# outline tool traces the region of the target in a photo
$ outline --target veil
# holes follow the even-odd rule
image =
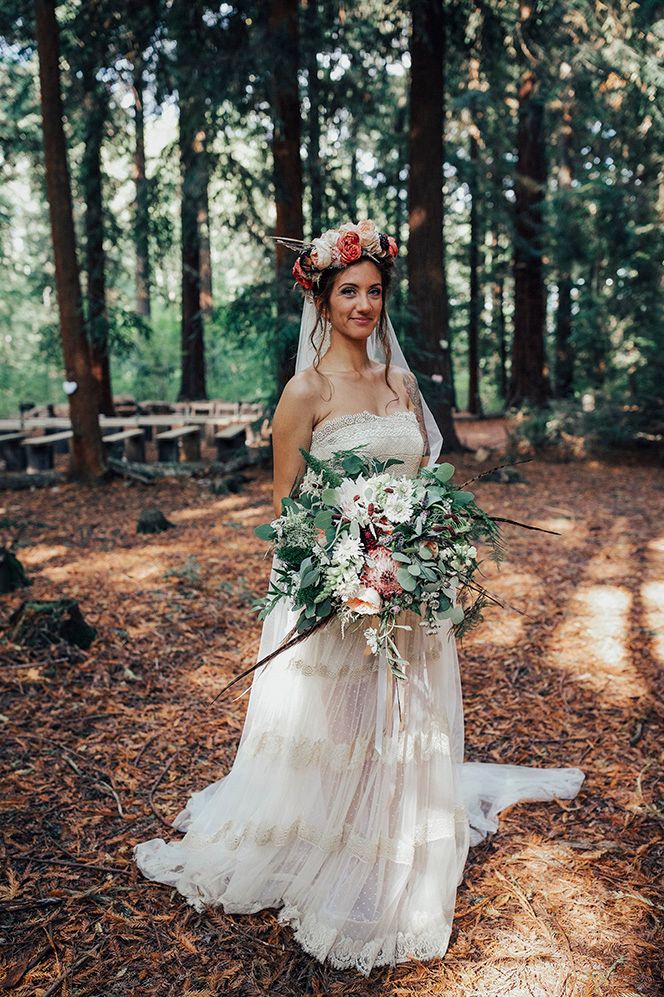
[[[321,322],[318,327],[317,334],[312,344],[311,334],[316,326],[318,313],[310,295],[305,294],[302,311],[296,360],[295,374],[311,365],[315,357],[317,345],[321,345],[321,352],[325,352],[329,344],[329,329]],[[281,599],[263,622],[257,661],[275,651],[293,625],[297,617],[288,607],[287,600]],[[430,450],[429,464],[436,463],[442,446],[442,435],[427,403],[421,395],[421,401]],[[386,315],[387,334],[391,350],[391,363],[412,372],[399,343],[391,319]],[[368,358],[385,364],[385,351],[374,328],[367,344]],[[277,582],[277,558],[273,554],[270,578],[270,585]],[[267,664],[256,670],[254,674],[258,677]]]
[[[464,713],[458,656],[455,642],[442,637],[435,665],[446,675],[450,744],[460,780],[460,786],[470,825],[470,844],[474,845],[498,828],[498,813],[515,802],[550,800],[557,797],[569,799],[576,795],[586,775],[578,768],[544,768],[493,762],[464,761]],[[297,615],[282,598],[263,622],[258,659],[274,652],[295,624]],[[309,296],[305,295],[301,321],[296,363],[296,373],[311,365],[319,342],[311,343],[311,334],[317,323],[316,308]],[[428,406],[422,397],[422,406],[430,447],[429,465],[437,461],[442,445],[442,435]],[[387,329],[394,363],[410,371],[392,324],[388,316]],[[260,711],[250,709],[256,681],[269,663],[255,670],[242,740],[249,734]],[[368,343],[369,358],[385,363],[385,352],[374,329]],[[319,327],[322,353],[327,347],[328,331],[322,323]],[[279,581],[276,573],[277,559],[273,555],[270,583]]]
[[[329,345],[329,331],[322,322],[318,327],[316,341],[311,343],[311,334],[316,326],[318,314],[310,295],[305,294],[300,327],[295,371],[296,373],[312,365],[316,352],[316,347],[320,345],[323,354]],[[420,393],[422,407],[429,444],[430,452],[429,464],[435,463],[440,453],[442,445],[442,435],[427,403]],[[386,313],[387,336],[391,350],[391,362],[413,373],[404,355],[388,313]],[[374,328],[367,344],[367,352],[370,359],[382,363],[386,362],[385,350]]]

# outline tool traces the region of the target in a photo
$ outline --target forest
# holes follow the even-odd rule
[[[135,997],[659,997],[662,978],[662,721],[664,646],[664,537],[661,524],[664,452],[664,253],[664,17],[656,0],[239,0],[0,0],[0,859],[0,989],[25,997]],[[272,415],[295,369],[303,297],[291,274],[296,255],[275,237],[308,242],[325,230],[369,218],[398,244],[388,308],[400,343],[443,438],[441,459],[504,529],[503,560],[481,556],[479,576],[491,595],[480,624],[459,641],[467,761],[583,769],[579,796],[504,807],[498,832],[470,849],[445,958],[382,967],[366,977],[322,963],[303,952],[272,908],[235,915],[217,906],[195,911],[174,888],[143,879],[132,857],[134,845],[158,835],[174,839],[174,818],[189,797],[232,769],[250,700],[246,669],[256,661],[262,636],[255,601],[265,596],[270,567],[260,529],[273,514]]]
[[[451,410],[480,414],[521,411],[533,441],[557,443],[564,432],[631,442],[638,434],[661,439],[662,383],[662,107],[657,101],[662,36],[655,3],[412,3],[397,2],[316,0],[227,4],[98,1],[56,4],[57,23],[42,25],[43,64],[60,67],[39,96],[39,21],[26,0],[3,0],[0,11],[2,89],[0,250],[4,280],[0,295],[2,416],[14,415],[21,403],[66,403],[62,384],[82,342],[90,342],[89,384],[69,400],[114,415],[113,396],[262,402],[269,413],[293,368],[301,301],[290,277],[292,254],[270,236],[310,237],[344,220],[371,217],[400,244],[399,273],[391,305],[394,325],[451,450],[457,446]],[[48,201],[58,214],[56,238],[70,263],[58,312]],[[46,175],[59,141],[67,169]]]

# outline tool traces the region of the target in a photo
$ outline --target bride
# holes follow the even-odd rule
[[[342,633],[336,619],[254,672],[245,721],[235,760],[228,774],[192,794],[171,825],[185,836],[172,842],[157,837],[135,845],[132,856],[146,878],[175,887],[196,910],[219,904],[227,913],[251,913],[272,906],[306,952],[339,968],[354,968],[367,977],[374,966],[444,956],[449,943],[456,898],[469,848],[498,828],[497,813],[517,801],[574,797],[585,778],[582,770],[464,762],[463,706],[457,652],[450,624],[436,635],[427,635],[412,612],[404,610],[399,621],[412,627],[396,631],[400,652],[410,662],[399,711],[393,700],[394,680],[385,681],[375,656],[369,655],[361,627]],[[295,374],[285,387],[273,417],[274,511],[279,516],[282,500],[304,468],[300,446],[321,458],[360,445],[364,454],[403,461],[392,470],[413,478],[421,465],[436,462],[441,448],[441,436],[400,348],[385,305],[397,244],[367,220],[325,232],[309,246],[288,241],[299,253],[292,272],[305,293]],[[264,621],[258,657],[267,655],[283,642],[297,616],[282,602]]]

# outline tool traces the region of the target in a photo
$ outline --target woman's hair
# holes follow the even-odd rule
[[[316,344],[316,333],[326,318],[335,281],[340,275],[356,265],[367,261],[368,256],[362,256],[342,269],[336,268],[328,268],[321,273],[319,281],[310,291],[317,309],[317,320],[310,334],[310,342],[315,352],[312,365],[321,378],[326,376],[317,369],[322,359],[321,352],[324,337],[320,336],[320,342]],[[370,258],[380,272],[382,288],[382,303],[380,316],[375,330],[378,339],[382,345],[385,356],[385,382],[395,394],[395,401],[399,397],[389,382],[388,377],[392,352],[387,330],[386,299],[391,284],[394,261],[390,255],[383,258]]]

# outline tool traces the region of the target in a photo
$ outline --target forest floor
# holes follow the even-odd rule
[[[255,660],[260,627],[250,602],[265,591],[270,563],[252,527],[272,518],[269,471],[254,467],[242,494],[214,495],[203,481],[165,479],[151,487],[118,479],[98,489],[68,484],[0,495],[0,542],[12,543],[34,584],[0,600],[0,660],[3,787],[0,818],[5,876],[0,888],[0,989],[25,997],[64,995],[184,997],[194,995],[362,997],[366,995],[472,997],[656,997],[662,899],[656,885],[664,844],[657,750],[664,640],[663,471],[626,455],[561,464],[537,459],[520,466],[521,484],[476,483],[476,498],[488,511],[557,531],[559,536],[507,528],[508,560],[487,568],[487,587],[530,615],[495,608],[459,647],[464,693],[467,759],[583,768],[587,779],[575,800],[519,804],[502,813],[499,832],[471,850],[458,894],[453,934],[444,959],[375,970],[369,978],[321,964],[304,954],[272,908],[253,915],[228,915],[216,907],[199,914],[172,889],[144,880],[131,859],[132,845],[152,837],[178,838],[169,824],[191,793],[228,772],[242,728],[247,698],[209,702],[230,677]],[[8,643],[7,620],[26,595],[34,600],[73,596],[99,634],[87,652],[58,644],[36,651]],[[459,429],[466,442],[498,447],[482,465],[469,453],[454,459],[459,482],[498,462],[504,426],[460,421]],[[138,515],[146,505],[157,505],[176,527],[152,537],[135,533]]]

